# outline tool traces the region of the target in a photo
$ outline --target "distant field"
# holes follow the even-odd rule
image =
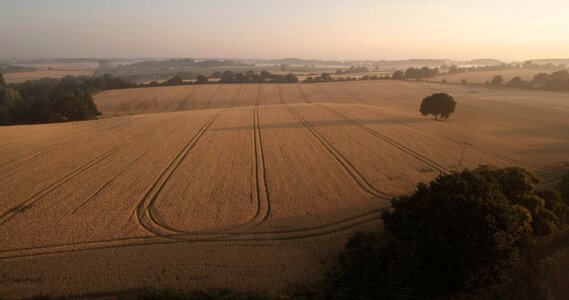
[[[315,84],[220,84],[116,90],[99,93],[94,99],[104,116],[101,120],[47,125],[0,127],[0,269],[2,273],[1,295],[34,295],[40,291],[57,295],[93,293],[126,290],[142,286],[192,288],[228,287],[238,289],[282,290],[298,283],[313,283],[326,270],[350,233],[378,224],[378,212],[386,207],[391,197],[412,191],[418,182],[431,180],[440,174],[483,164],[524,167],[547,176],[567,168],[569,160],[569,104],[566,94],[558,93],[399,81],[371,81]],[[440,90],[452,94],[458,102],[457,110],[446,123],[418,114],[422,98]]]
[[[494,76],[498,75],[502,75],[505,83],[506,83],[516,76],[518,76],[527,81],[531,81],[536,74],[543,73],[547,73],[549,74],[553,72],[551,69],[520,69],[516,70],[491,71],[485,72],[471,72],[458,74],[448,75],[441,75],[435,78],[428,79],[431,81],[441,81],[444,79],[450,83],[459,83],[462,79],[466,79],[467,83],[472,83],[483,84],[487,81],[491,81]]]
[[[8,73],[3,74],[7,83],[19,83],[28,80],[35,80],[47,77],[54,78],[61,78],[68,75],[75,76],[89,76],[95,71],[99,64],[78,64],[74,65],[62,64],[21,64],[24,66],[36,68],[37,71]]]

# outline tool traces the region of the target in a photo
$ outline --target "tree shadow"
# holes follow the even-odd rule
[[[415,119],[352,119],[364,125],[397,125],[421,123],[428,121],[430,121],[422,118]],[[308,121],[311,126],[316,127],[328,127],[343,126],[354,125],[350,120],[337,119],[335,120],[330,120]],[[300,121],[298,122],[275,123],[271,124],[262,124],[260,129],[292,129],[305,127]],[[253,125],[247,126],[239,126],[231,127],[213,128],[209,130],[213,131],[230,131],[251,130]]]

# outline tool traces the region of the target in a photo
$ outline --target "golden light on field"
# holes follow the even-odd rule
[[[556,171],[560,162],[569,160],[567,136],[569,106],[563,93],[539,92],[483,87],[392,81],[311,84],[222,84],[113,90],[98,94],[95,100],[103,115],[101,120],[74,123],[0,127],[0,158],[0,207],[1,239],[0,266],[17,278],[31,272],[42,275],[42,283],[28,286],[30,295],[48,291],[65,293],[52,282],[66,280],[68,290],[92,291],[129,289],[143,282],[154,283],[153,272],[140,270],[164,264],[171,265],[160,282],[174,282],[182,288],[215,287],[220,282],[232,288],[286,288],[288,283],[317,281],[322,267],[312,257],[328,257],[327,247],[338,247],[350,232],[377,223],[377,212],[386,206],[390,197],[412,191],[418,182],[430,180],[439,174],[483,164],[522,166],[538,173]],[[420,116],[418,109],[422,97],[443,90],[455,96],[459,109],[444,123]],[[69,271],[57,278],[49,271],[55,266]],[[193,268],[176,267],[163,253]],[[174,278],[215,278],[217,279],[179,282]],[[2,294],[18,293],[8,285],[1,285]],[[105,281],[110,272],[125,279],[120,281]],[[88,286],[87,278],[100,278],[96,286]],[[249,278],[239,279],[241,270],[248,270]],[[30,262],[29,266],[22,264],[22,257]],[[143,267],[135,261],[148,261]],[[110,264],[98,267],[100,260]]]

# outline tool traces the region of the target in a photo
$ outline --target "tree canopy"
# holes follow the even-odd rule
[[[7,84],[4,78],[2,73],[0,73],[0,87],[6,87],[7,85]]]
[[[391,204],[391,208],[382,212],[383,230],[356,234],[346,243],[344,252],[340,255],[338,266],[327,275],[323,291],[325,298],[344,299],[390,299],[395,297],[410,298],[453,298],[475,293],[479,290],[492,284],[503,282],[508,271],[518,259],[520,249],[531,246],[539,236],[549,235],[553,227],[568,223],[568,202],[562,202],[558,191],[537,189],[540,178],[524,169],[511,167],[501,169],[487,166],[481,166],[475,169],[441,175],[428,184],[419,184],[412,195],[396,197]],[[569,172],[559,186],[560,192],[568,192]]]
[[[58,79],[47,78],[15,84],[11,84],[0,88],[0,124],[4,125],[17,124],[58,122],[94,119],[99,113],[91,96],[94,92],[102,90],[135,87],[135,84],[129,83],[120,78],[106,74],[98,77],[76,77],[68,76]]]
[[[404,75],[403,71],[395,71],[392,76],[391,79],[396,80],[404,80],[405,78],[405,73]]]
[[[496,75],[496,77],[495,75],[491,81],[491,84],[494,85],[500,85],[502,84],[504,80],[502,76],[500,75]]]
[[[569,205],[569,172],[567,172],[561,181],[558,187],[562,198],[566,205]]]
[[[421,104],[420,109],[421,114],[425,116],[429,115],[433,115],[435,120],[440,116],[447,120],[451,113],[455,112],[456,103],[453,97],[445,93],[437,93],[423,99]]]

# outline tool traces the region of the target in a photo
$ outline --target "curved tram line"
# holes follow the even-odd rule
[[[190,242],[213,243],[226,243],[230,244],[235,242],[242,243],[272,242],[271,244],[276,242],[300,240],[319,237],[332,234],[339,233],[367,224],[379,221],[379,214],[384,210],[383,208],[374,210],[339,221],[315,227],[292,229],[294,230],[277,230],[248,233],[242,232],[228,233],[222,236],[198,235],[191,240],[183,239],[183,235],[157,236],[143,236],[75,243],[66,243],[56,245],[15,249],[0,251],[0,261],[5,260],[58,254],[62,254],[109,249],[113,249],[151,245],[163,245],[185,243]]]
[[[137,217],[140,224],[154,236],[147,236],[76,243],[70,243],[48,246],[6,250],[0,252],[0,260],[39,256],[53,254],[62,254],[94,250],[111,249],[150,245],[163,245],[192,242],[211,243],[250,243],[269,242],[271,245],[276,242],[308,239],[343,232],[369,223],[378,222],[380,213],[385,208],[380,208],[327,224],[313,227],[249,232],[240,230],[234,231],[221,231],[217,233],[189,233],[169,228],[160,222],[155,215],[154,203],[158,194],[175,169],[203,134],[220,115],[222,111],[204,124],[173,159],[133,212]],[[261,205],[253,218],[253,224],[259,224],[268,218],[270,211],[270,199],[269,190],[267,185],[258,114],[258,108],[260,100],[260,91],[259,89],[254,114],[254,123],[256,151],[256,172],[255,177],[259,179],[256,185],[260,192],[257,197],[258,201]],[[383,199],[387,199],[388,195],[380,192],[377,196]],[[266,201],[266,206],[262,209],[262,203]],[[232,105],[237,101],[237,94]],[[281,98],[282,104],[285,101]]]
[[[268,189],[264,180],[264,156],[260,142],[260,131],[258,121],[258,110],[254,110],[255,157],[256,163],[256,176],[262,183],[256,182],[258,192],[256,196],[258,204],[256,211],[253,217],[242,224],[234,226],[230,226],[210,231],[190,231],[177,229],[165,223],[160,217],[155,205],[159,195],[162,191],[168,181],[176,170],[205,133],[218,118],[224,113],[232,108],[237,102],[241,92],[242,88],[240,85],[230,105],[223,110],[217,113],[209,120],[193,135],[165,169],[145,195],[133,213],[135,214],[140,225],[149,232],[158,236],[185,239],[192,239],[196,236],[205,237],[216,237],[229,231],[235,231],[263,221],[268,217],[269,207]],[[257,97],[257,102],[260,102],[260,86]],[[262,184],[265,188],[259,188]]]

